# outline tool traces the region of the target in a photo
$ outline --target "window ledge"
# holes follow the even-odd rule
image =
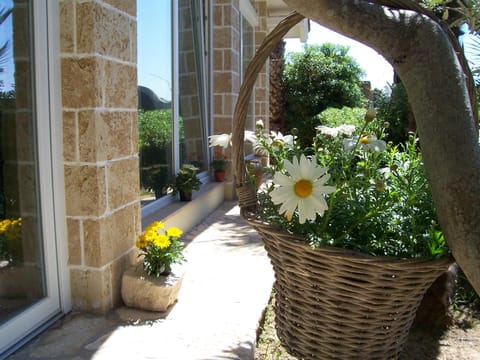
[[[220,205],[224,200],[224,192],[225,182],[211,182],[203,185],[199,191],[194,191],[192,195],[192,200],[188,202],[184,202],[176,200],[164,206],[160,206],[154,203],[149,204],[142,208],[142,230],[153,221],[162,221],[166,227],[179,227],[182,231],[187,232],[200,222]]]

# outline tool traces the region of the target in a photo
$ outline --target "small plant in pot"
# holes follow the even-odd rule
[[[183,232],[180,229],[173,227],[166,229],[161,221],[156,221],[151,223],[139,237],[136,246],[140,251],[139,257],[143,257],[143,267],[146,273],[150,276],[158,277],[170,274],[172,264],[177,263],[181,263],[184,261],[183,250],[183,243],[179,240]]]
[[[223,152],[223,148],[217,148],[214,152],[214,158],[211,163],[212,167],[214,171],[214,177],[215,181],[219,182],[223,182],[225,179],[225,174],[228,161],[226,156]]]
[[[166,311],[176,302],[183,279],[184,270],[181,266],[173,267],[174,264],[181,264],[185,259],[183,255],[184,244],[180,240],[183,231],[175,227],[165,228],[165,224],[159,221],[153,221],[139,236],[135,246],[139,249],[139,257],[143,259],[140,263],[131,267],[124,272],[122,276],[121,294],[124,302],[127,306],[150,311]]]
[[[188,164],[184,164],[176,176],[175,180],[174,189],[174,195],[179,191],[181,201],[190,201],[192,194],[193,190],[199,190],[202,183],[197,176],[198,168],[192,165]]]

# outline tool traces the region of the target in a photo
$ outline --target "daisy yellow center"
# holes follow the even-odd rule
[[[362,144],[369,144],[370,142],[367,136],[364,136],[360,138],[359,142]]]
[[[298,181],[297,181],[294,186],[294,190],[296,195],[302,198],[308,197],[312,192],[313,188],[311,181],[303,179]]]

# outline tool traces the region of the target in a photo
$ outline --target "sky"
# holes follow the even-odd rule
[[[169,1],[137,0],[138,61],[138,84],[149,88],[155,92],[158,97],[169,101],[171,100],[172,86],[171,82],[172,76],[171,69],[172,63],[171,40],[171,11],[169,7]]]
[[[12,39],[13,35],[12,26],[12,16],[10,15],[0,26],[0,47],[8,41],[10,43],[8,52],[5,56],[5,62],[1,64],[0,77],[0,84],[2,84],[2,88],[0,88],[0,91],[8,91],[14,88],[14,73],[13,54],[12,45],[13,47]],[[10,9],[13,5],[12,0],[5,0],[0,2],[0,8],[5,9]]]
[[[390,64],[380,55],[374,50],[356,41],[341,35],[326,28],[321,26],[317,23],[311,21],[311,29],[308,35],[307,44],[321,44],[326,42],[348,46],[350,49],[348,54],[356,59],[360,66],[366,74],[363,79],[371,82],[373,88],[383,89],[388,84],[392,84],[393,80],[393,70]],[[286,39],[286,52],[301,52],[304,44],[297,39]]]

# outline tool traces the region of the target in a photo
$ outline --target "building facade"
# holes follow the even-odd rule
[[[214,0],[173,0],[157,1],[133,0],[7,0],[0,8],[0,334],[0,355],[13,350],[38,331],[73,309],[93,313],[104,313],[121,304],[120,287],[122,272],[137,261],[135,242],[143,226],[156,219],[188,231],[225,199],[235,199],[231,171],[223,183],[212,182],[212,150],[208,145],[208,135],[231,132],[234,108],[243,73],[256,48],[276,21],[288,12],[282,1]],[[197,165],[203,185],[191,203],[181,203],[167,191],[172,176],[186,163]],[[252,129],[257,119],[268,121],[268,64],[258,78],[251,102],[248,124]],[[145,129],[160,128],[161,139],[150,149]],[[305,33],[305,23],[298,27]]]

